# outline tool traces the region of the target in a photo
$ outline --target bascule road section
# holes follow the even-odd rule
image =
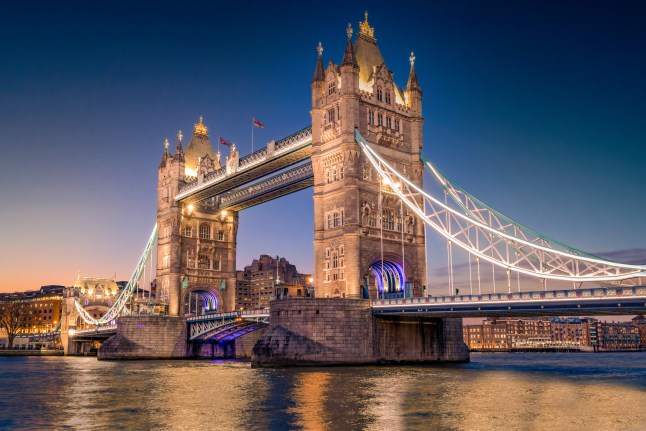
[[[219,139],[229,155],[216,152],[201,116],[187,145],[180,131],[173,151],[165,141],[158,173],[158,207],[155,227],[129,281],[101,313],[88,309],[83,297],[69,297],[71,316],[83,320],[63,326],[79,344],[109,337],[99,348],[99,358],[127,358],[230,357],[251,356],[254,366],[271,366],[466,361],[470,358],[462,337],[462,318],[483,316],[627,314],[646,312],[646,266],[613,262],[550,238],[503,215],[462,189],[422,156],[422,93],[412,52],[408,58],[411,66],[404,86],[398,86],[381,53],[367,14],[356,35],[350,25],[340,37],[346,44],[340,64],[331,59],[324,68],[322,44],[318,45],[311,90],[311,125],[241,158],[235,144]],[[269,310],[242,310],[236,302],[236,249],[238,228],[253,230],[254,226],[239,226],[238,212],[308,187],[313,188],[314,297],[272,299]],[[428,291],[426,233],[440,236],[446,243],[448,284],[442,295]],[[422,184],[426,173],[431,184]]]

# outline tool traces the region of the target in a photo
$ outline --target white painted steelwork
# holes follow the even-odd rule
[[[385,184],[391,186],[393,193],[425,223],[445,238],[450,244],[454,244],[478,258],[489,262],[508,271],[512,271],[538,278],[575,282],[608,282],[646,276],[646,266],[617,263],[588,254],[552,240],[508,219],[480,202],[448,181],[430,164],[426,165],[431,169],[434,177],[457,204],[457,209],[428,194],[396,170],[374,150],[355,128],[355,138],[362,150]]]

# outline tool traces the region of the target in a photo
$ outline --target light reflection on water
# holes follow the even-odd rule
[[[452,366],[356,367],[282,369],[251,369],[247,361],[157,361],[99,362],[92,358],[0,358],[0,429],[44,429],[279,430],[480,430],[509,429],[535,430],[572,429],[601,430],[646,430],[646,353],[618,353],[614,354],[514,354],[472,355],[472,363]]]

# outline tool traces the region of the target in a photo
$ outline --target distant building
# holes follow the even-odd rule
[[[2,311],[9,303],[16,303],[20,307],[20,311],[25,313],[28,317],[28,326],[20,333],[25,334],[42,334],[52,332],[56,330],[60,322],[62,314],[62,302],[64,286],[52,285],[43,286],[38,290],[20,292],[4,293],[0,293],[0,315]]]
[[[572,317],[567,318],[553,317],[513,318],[509,317],[499,318],[488,318],[480,324],[463,326],[464,341],[471,350],[502,350],[500,351],[531,349],[570,349],[631,350],[646,347],[646,317],[637,315],[631,322],[614,323],[600,322],[596,319]]]
[[[599,350],[628,350],[639,349],[641,343],[639,330],[638,326],[632,322],[597,322],[597,346]]]
[[[311,292],[311,276],[307,274],[300,274],[294,265],[290,264],[285,258],[274,258],[268,255],[261,255],[258,259],[254,259],[250,265],[245,267],[243,271],[236,271],[236,308],[244,310],[268,308],[270,299],[284,297],[300,297],[309,296]]]

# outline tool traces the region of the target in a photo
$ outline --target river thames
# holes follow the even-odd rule
[[[646,430],[646,353],[589,353],[515,354],[472,354],[472,363],[460,365],[267,369],[252,369],[248,362],[207,360],[100,362],[93,358],[69,357],[0,357],[0,429],[177,430],[561,430]]]

